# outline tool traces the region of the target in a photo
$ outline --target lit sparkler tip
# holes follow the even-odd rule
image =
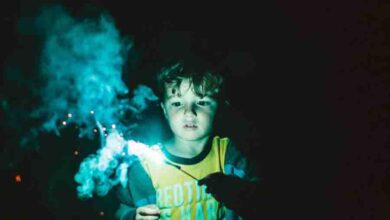
[[[134,141],[135,140],[130,140],[127,142],[128,148],[128,152],[126,152],[130,155],[134,155],[151,159],[153,161],[159,164],[162,164],[164,159],[163,153],[162,152],[160,146],[156,145],[150,146],[148,146],[142,143]]]

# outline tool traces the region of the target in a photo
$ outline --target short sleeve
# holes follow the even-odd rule
[[[248,160],[245,156],[236,146],[232,140],[230,140],[227,146],[225,158],[225,162],[224,166],[226,174],[236,176],[243,179],[251,181],[259,181],[258,171],[257,168],[254,163]]]

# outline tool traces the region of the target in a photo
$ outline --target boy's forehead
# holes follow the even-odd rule
[[[182,85],[178,86],[166,85],[165,88],[165,96],[168,98],[174,97],[178,97],[184,94],[189,93],[194,93],[196,95],[192,86],[184,86]]]
[[[165,93],[169,94],[182,93],[188,91],[192,91],[193,89],[193,84],[188,81],[190,80],[185,79],[180,82],[180,84],[174,83],[165,83],[164,89],[165,91]]]
[[[197,94],[196,94],[193,83],[191,83],[187,80],[183,80],[180,84],[181,85],[173,84],[165,84],[164,95],[166,99],[168,99],[176,97],[180,97],[184,95],[188,95],[192,96],[201,97]]]

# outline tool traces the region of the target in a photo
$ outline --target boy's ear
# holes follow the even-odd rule
[[[165,118],[167,118],[167,113],[164,105],[163,102],[160,102],[160,105],[163,111]]]

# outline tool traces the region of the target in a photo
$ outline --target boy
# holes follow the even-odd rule
[[[239,215],[242,211],[242,200],[249,197],[253,190],[257,179],[253,168],[233,144],[229,138],[213,135],[213,125],[219,110],[224,103],[223,98],[223,78],[219,75],[200,65],[179,62],[161,71],[158,77],[158,83],[161,100],[161,107],[172,133],[171,137],[161,144],[161,151],[166,162],[162,165],[147,159],[141,159],[130,167],[128,171],[129,184],[127,188],[118,187],[118,196],[122,205],[116,214],[119,219],[227,219],[239,219]]]

